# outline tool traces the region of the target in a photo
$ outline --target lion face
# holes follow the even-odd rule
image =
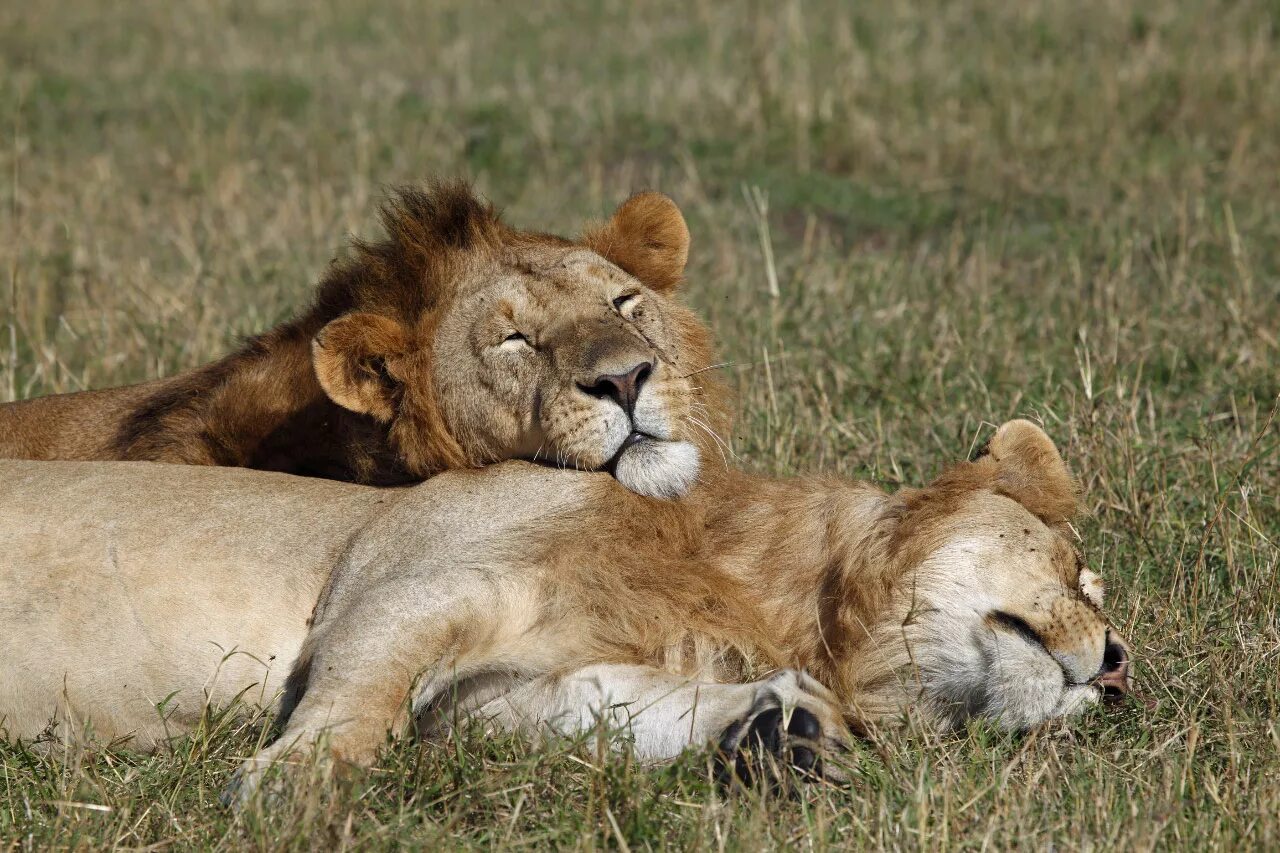
[[[884,711],[910,704],[943,725],[955,725],[971,717],[988,717],[1009,728],[1026,729],[1055,718],[1072,715],[1105,696],[1129,692],[1129,647],[1102,613],[1103,585],[1072,545],[1069,521],[1076,509],[1075,484],[1048,435],[1028,421],[1013,421],[1000,428],[983,458],[948,471],[928,488],[909,494],[902,504],[897,554],[901,562],[895,606],[877,628],[870,666],[863,672],[864,705]]]
[[[1129,650],[1102,613],[1101,579],[1086,569],[1068,539],[1009,498],[986,493],[977,495],[949,520],[950,537],[919,566],[914,579],[920,597],[919,620],[905,631],[916,662],[925,706],[947,722],[958,722],[969,716],[987,716],[1010,728],[1026,729],[1053,718],[1073,715],[1105,695],[1127,692]]]
[[[696,479],[700,461],[695,432],[699,406],[690,374],[699,369],[681,340],[680,330],[695,322],[682,307],[592,251],[575,247],[526,251],[522,263],[482,271],[476,288],[460,296],[436,332],[434,360],[451,368],[436,374],[438,395],[452,432],[487,459],[524,458],[570,468],[612,471],[625,487],[644,495],[669,499],[684,494]]]
[[[386,423],[393,447],[412,474],[424,477],[445,469],[520,458],[576,469],[610,471],[627,488],[649,497],[672,498],[685,494],[698,478],[704,441],[714,441],[721,405],[706,390],[720,387],[702,372],[711,364],[710,333],[675,297],[687,256],[689,231],[672,200],[653,192],[631,197],[608,222],[576,241],[509,229],[488,209],[457,189],[431,197],[406,196],[384,216],[389,242],[366,248],[352,275],[371,293],[395,290],[421,294],[394,304],[378,297],[369,308],[332,320],[315,340],[315,369],[322,386],[333,402]]]

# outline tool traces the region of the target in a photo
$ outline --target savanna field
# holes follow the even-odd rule
[[[198,733],[151,757],[113,748],[54,756],[0,745],[0,846],[9,849],[86,848],[596,847],[987,849],[1280,848],[1280,56],[1280,6],[1274,2],[782,3],[209,2],[0,3],[0,401],[162,377],[210,360],[304,305],[311,287],[350,234],[374,235],[383,187],[443,175],[467,175],[519,225],[569,234],[640,188],[663,189],[681,204],[694,236],[685,294],[714,328],[740,406],[731,444],[738,465],[775,474],[828,471],[894,486],[923,482],[1017,415],[1041,420],[1083,482],[1087,514],[1077,527],[1088,562],[1109,581],[1108,611],[1134,645],[1138,701],[1019,736],[978,725],[944,738],[909,726],[854,749],[851,786],[812,785],[795,799],[719,791],[703,753],[656,770],[605,752],[595,738],[545,747],[472,733],[436,747],[402,742],[373,771],[336,782],[302,780],[289,795],[235,816],[218,799],[234,768],[265,736],[265,725],[212,714]]]

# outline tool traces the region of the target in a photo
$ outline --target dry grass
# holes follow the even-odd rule
[[[1274,2],[794,3],[408,3],[67,3],[0,5],[0,400],[140,380],[197,365],[296,308],[347,232],[369,233],[380,186],[438,174],[467,173],[520,223],[569,231],[643,185],[665,189],[686,207],[695,240],[688,295],[717,329],[743,395],[735,446],[742,464],[771,472],[823,469],[894,483],[918,481],[967,451],[986,425],[1021,413],[1041,417],[1085,480],[1091,516],[1080,528],[1091,562],[1112,581],[1112,610],[1141,653],[1140,687],[1156,704],[1015,738],[978,727],[944,742],[909,733],[862,752],[852,790],[816,789],[800,801],[722,800],[706,782],[704,757],[650,772],[584,744],[545,749],[468,737],[447,748],[394,748],[379,771],[342,788],[304,786],[276,812],[233,817],[216,803],[230,768],[261,730],[218,720],[162,757],[109,752],[61,763],[0,746],[0,837],[22,847],[395,845],[760,847],[775,844],[907,848],[1280,847],[1280,424],[1264,429],[1280,388],[1280,9]]]

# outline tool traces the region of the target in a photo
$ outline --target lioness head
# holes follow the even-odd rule
[[[703,373],[711,363],[710,333],[676,297],[688,253],[689,234],[680,211],[668,197],[650,192],[631,197],[604,223],[575,240],[512,229],[462,184],[446,184],[423,191],[402,189],[384,209],[385,242],[357,244],[356,256],[333,270],[319,297],[343,301],[338,315],[315,336],[313,351],[316,376],[333,402],[387,424],[391,441],[412,474],[425,477],[444,469],[521,458],[586,470],[610,470],[627,488],[650,497],[671,498],[684,494],[696,480],[722,411],[716,383]]]
[[[1022,729],[1077,712],[1105,695],[1126,693],[1129,688],[1129,648],[1102,612],[1103,586],[1075,548],[1069,522],[1076,510],[1076,486],[1051,440],[1038,426],[1024,420],[1002,425],[978,460],[953,468],[924,490],[908,490],[895,497],[899,517],[890,550],[900,562],[894,604],[872,636],[872,650],[858,665],[856,694],[866,710],[885,711],[910,703],[946,725],[974,716],[992,717],[1007,727]]]

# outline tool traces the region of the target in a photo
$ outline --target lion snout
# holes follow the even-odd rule
[[[1095,680],[1106,698],[1121,698],[1131,692],[1130,669],[1131,654],[1127,643],[1113,631],[1107,630],[1102,666]]]
[[[584,393],[595,398],[612,400],[630,417],[634,418],[635,407],[640,393],[653,372],[653,361],[646,359],[620,372],[601,372],[586,381],[579,380],[577,386]]]

